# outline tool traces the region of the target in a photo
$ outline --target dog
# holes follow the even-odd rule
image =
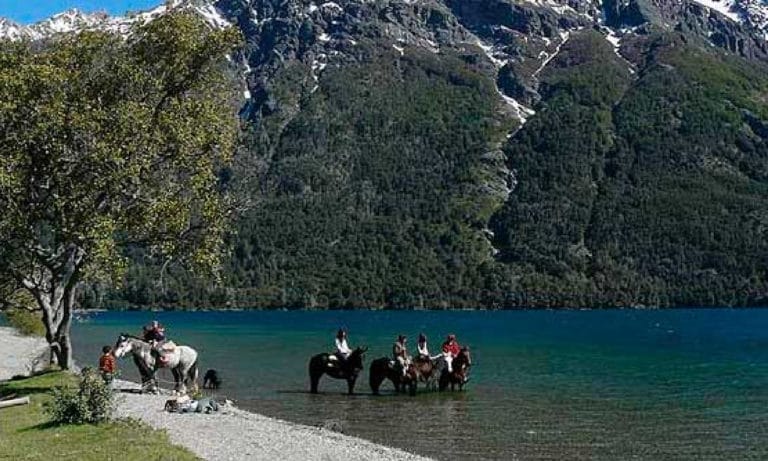
[[[221,385],[222,381],[219,376],[217,371],[213,369],[208,369],[205,374],[203,381],[203,389],[218,389]]]

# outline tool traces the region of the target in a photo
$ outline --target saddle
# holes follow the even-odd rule
[[[169,340],[154,348],[161,366],[166,366],[170,361],[173,355],[177,348],[177,346],[174,342]]]

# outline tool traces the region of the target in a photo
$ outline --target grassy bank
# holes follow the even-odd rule
[[[118,459],[122,461],[173,460],[193,460],[198,459],[189,451],[171,444],[165,433],[153,430],[138,422],[126,421],[97,425],[52,425],[42,405],[51,398],[50,393],[55,386],[75,385],[75,377],[63,372],[53,372],[29,378],[0,384],[0,397],[13,394],[30,397],[32,404],[0,409],[0,460],[48,460],[54,453],[59,460],[107,460]]]

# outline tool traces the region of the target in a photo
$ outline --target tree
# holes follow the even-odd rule
[[[119,283],[126,265],[123,249],[129,245],[140,245],[153,255],[170,258],[200,270],[214,270],[218,265],[228,214],[228,197],[216,174],[230,162],[238,131],[236,87],[227,71],[226,56],[238,45],[239,35],[232,29],[212,30],[191,13],[175,12],[135,28],[127,38],[104,32],[88,32],[60,37],[43,44],[2,43],[0,49],[0,271],[33,296],[45,323],[53,360],[66,370],[72,363],[70,327],[79,282],[98,280]]]

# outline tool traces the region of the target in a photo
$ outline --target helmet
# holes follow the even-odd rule
[[[405,342],[407,339],[405,335],[401,334],[398,337],[398,341],[401,342]]]
[[[425,334],[424,333],[420,333],[418,339],[419,342],[426,342],[427,338]]]
[[[342,338],[346,336],[347,334],[346,330],[344,328],[340,328],[337,333],[337,337],[340,338]]]
[[[448,340],[451,341],[456,340],[456,336],[453,334],[449,334],[447,337]]]

